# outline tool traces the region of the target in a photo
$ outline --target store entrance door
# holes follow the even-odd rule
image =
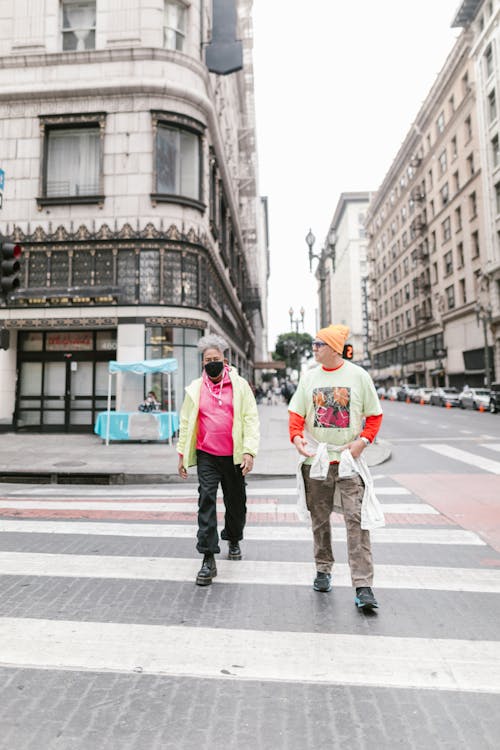
[[[103,331],[94,333],[28,333],[21,337],[21,350],[19,356],[18,396],[15,415],[17,428],[56,432],[92,432],[98,413],[107,409],[108,373],[108,361],[113,358],[114,350],[109,346],[114,332]],[[73,344],[73,351],[66,349],[61,350],[63,344],[68,343],[67,338],[60,342],[57,336],[71,336],[69,343]],[[77,350],[78,345],[86,348],[82,351]],[[114,391],[111,398],[114,407]]]
[[[42,398],[43,420],[44,425],[63,427],[65,431],[69,431],[73,427],[78,425],[87,427],[93,423],[92,407],[93,403],[93,362],[68,358],[63,361],[50,361],[44,363],[44,380]]]

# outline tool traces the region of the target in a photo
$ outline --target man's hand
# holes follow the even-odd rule
[[[306,439],[297,435],[293,438],[293,443],[300,454],[306,457],[312,457],[316,454],[310,452],[307,450],[308,444]]]
[[[254,460],[252,455],[244,452],[240,467],[242,470],[242,475],[244,476],[252,471],[253,467]]]
[[[359,458],[366,446],[365,442],[361,438],[357,438],[357,439],[349,443],[339,447],[338,450],[342,451],[348,449],[349,449],[352,455],[355,459]]]
[[[179,476],[183,479],[187,479],[188,473],[186,468],[183,463],[183,456],[179,454],[178,467],[178,472]]]

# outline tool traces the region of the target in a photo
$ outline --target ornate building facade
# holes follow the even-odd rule
[[[21,285],[0,308],[0,324],[10,330],[10,348],[0,352],[1,425],[8,427],[61,430],[90,429],[106,402],[108,360],[130,361],[174,356],[180,366],[174,377],[174,407],[180,407],[184,386],[199,372],[198,337],[211,330],[230,341],[231,361],[243,375],[251,377],[253,361],[266,352],[266,306],[268,267],[266,202],[259,197],[253,98],[251,0],[237,0],[237,36],[243,47],[243,69],[226,76],[208,72],[204,52],[211,39],[213,20],[210,0],[30,0],[20,3],[13,1],[1,4],[5,15],[0,26],[0,119],[1,165],[6,175],[3,209],[0,213],[0,236],[22,244]],[[115,407],[132,410],[142,398],[144,383],[140,379],[119,385]],[[164,396],[166,386],[159,377],[145,384]]]

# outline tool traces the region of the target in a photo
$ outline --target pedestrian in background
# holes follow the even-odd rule
[[[246,500],[245,477],[252,470],[259,443],[259,420],[255,398],[249,384],[236,370],[225,363],[223,352],[229,348],[227,342],[218,335],[207,335],[198,341],[198,348],[202,355],[203,376],[194,380],[186,388],[186,395],[181,409],[180,420],[178,472],[182,479],[187,479],[187,468],[196,464],[199,482],[197,551],[204,555],[202,565],[196,577],[197,585],[209,585],[217,574],[214,555],[220,552],[217,524],[217,510],[216,505],[218,486],[222,486],[225,508],[225,524],[220,537],[228,542],[228,559],[238,560],[242,557],[240,545],[246,520]]]
[[[327,592],[331,590],[331,576],[334,560],[332,547],[330,517],[333,510],[334,492],[338,486],[346,526],[348,555],[352,584],[356,588],[355,602],[359,608],[377,608],[378,604],[371,588],[373,581],[373,565],[369,531],[361,530],[361,507],[364,491],[364,484],[360,476],[339,479],[338,472],[341,450],[350,450],[353,457],[358,458],[367,445],[374,441],[382,420],[382,409],[371,378],[367,372],[359,366],[342,358],[343,349],[350,329],[342,325],[331,325],[320,330],[312,344],[315,359],[319,366],[303,374],[289,405],[289,426],[290,438],[297,450],[305,459],[302,467],[307,507],[311,515],[316,573],[313,586],[316,591]],[[326,480],[322,481],[309,477],[313,455],[308,445],[304,429],[318,442],[327,444],[329,467]]]

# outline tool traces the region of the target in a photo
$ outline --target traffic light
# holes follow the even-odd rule
[[[11,292],[15,290],[20,284],[20,259],[22,252],[22,245],[0,241],[0,295],[5,297]]]
[[[351,360],[353,359],[353,346],[350,344],[345,344],[344,347],[342,356],[346,359]]]

